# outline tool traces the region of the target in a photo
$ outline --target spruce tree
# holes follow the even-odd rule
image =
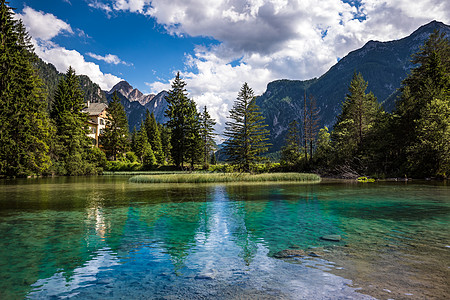
[[[147,133],[148,140],[150,143],[152,148],[158,164],[163,165],[164,163],[164,154],[162,148],[161,137],[158,124],[157,123],[153,111],[151,114],[147,109],[146,113],[146,117],[144,123]]]
[[[171,150],[172,149],[171,142],[171,134],[170,129],[166,126],[162,124],[158,124],[159,129],[161,136],[162,151],[164,156],[164,161],[165,165],[166,163],[168,164],[172,163]]]
[[[250,172],[253,165],[263,159],[262,154],[267,151],[269,146],[268,139],[269,131],[264,127],[268,126],[264,122],[264,118],[261,114],[258,107],[255,102],[255,97],[252,89],[245,83],[244,83],[230,112],[230,117],[231,121],[226,122],[226,126],[224,135],[228,138],[225,142],[225,151],[228,157],[227,160],[244,172]]]
[[[56,142],[53,151],[55,162],[55,172],[62,175],[80,175],[92,172],[87,159],[87,155],[91,145],[90,141],[87,135],[88,114],[82,112],[84,105],[84,96],[79,84],[78,78],[73,70],[70,66],[65,77],[60,80],[55,95],[51,113],[51,117],[56,127]]]
[[[368,83],[365,81],[360,73],[354,73],[353,78],[350,84],[348,93],[345,100],[342,105],[342,111],[338,118],[331,137],[336,152],[336,156],[339,162],[337,163],[348,163],[354,158],[358,150],[362,148],[362,143],[369,131],[374,125],[378,117],[382,112],[382,108],[372,93],[366,94],[366,90]]]
[[[216,124],[215,120],[211,118],[207,110],[207,106],[204,106],[204,109],[200,115],[200,135],[202,140],[203,150],[203,163],[205,168],[207,168],[209,161],[211,157],[211,153],[213,152],[215,144],[214,139],[215,134],[214,131],[214,125]]]
[[[301,156],[300,133],[299,126],[298,122],[295,120],[290,123],[288,128],[288,132],[286,136],[284,145],[281,149],[281,163],[284,168],[291,169],[299,163]]]
[[[147,137],[147,132],[144,124],[142,121],[140,128],[141,129],[137,132],[136,139],[136,153],[135,153],[139,158],[139,159],[143,165],[144,170],[145,169],[149,169],[153,167],[156,163],[156,159],[154,155],[153,151]]]
[[[107,125],[105,129],[104,133],[101,137],[101,144],[108,154],[115,160],[117,159],[117,154],[124,153],[128,149],[129,145],[129,138],[128,123],[125,111],[116,92],[114,92],[112,99],[108,106],[108,118]]]
[[[447,137],[445,125],[448,118],[447,109],[450,98],[450,43],[443,33],[435,31],[413,57],[412,62],[418,66],[412,70],[410,75],[402,82],[401,95],[396,107],[394,114],[396,121],[393,132],[395,141],[394,145],[396,154],[395,161],[401,162],[398,167],[401,171],[417,177],[443,175],[449,176],[445,166],[447,159],[450,155],[447,148],[440,145],[447,142]]]
[[[180,77],[179,71],[172,84],[172,89],[170,90],[166,99],[168,103],[168,107],[165,113],[168,118],[167,126],[170,130],[171,136],[171,155],[174,162],[177,167],[184,168],[184,163],[189,160],[192,164],[197,158],[197,150],[195,149],[198,145],[196,140],[197,138],[198,132],[196,132],[198,117],[194,102],[187,97],[186,89],[185,88],[186,84]]]
[[[53,130],[46,112],[46,96],[43,90],[41,82],[32,66],[33,50],[29,37],[21,21],[15,20],[13,10],[9,7],[7,1],[1,0],[0,5],[0,174],[11,176],[21,176],[46,173],[51,164],[49,153],[50,140]]]

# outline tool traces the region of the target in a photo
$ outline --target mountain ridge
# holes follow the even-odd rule
[[[302,125],[303,99],[305,92],[315,97],[321,115],[320,126],[332,127],[341,110],[341,104],[344,100],[354,72],[360,72],[368,83],[367,92],[372,92],[387,111],[392,111],[395,106],[395,93],[413,66],[410,60],[412,54],[417,52],[431,33],[436,29],[446,33],[447,38],[450,34],[450,27],[442,22],[433,21],[420,27],[408,36],[400,39],[386,42],[369,41],[362,47],[350,52],[320,77],[304,81],[298,80],[278,80],[268,83],[266,91],[256,99],[270,131],[270,138],[272,145],[271,152],[278,151],[284,143],[284,137],[289,123],[295,119]]]

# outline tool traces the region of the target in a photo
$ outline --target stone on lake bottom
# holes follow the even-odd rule
[[[341,241],[341,239],[342,239],[340,235],[325,235],[321,237],[320,238],[320,239],[328,241],[332,241],[337,242]]]
[[[298,249],[287,249],[276,253],[274,256],[276,258],[284,258],[301,257],[306,256],[306,255],[305,251]]]

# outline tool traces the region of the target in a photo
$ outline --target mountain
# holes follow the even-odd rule
[[[160,123],[164,123],[168,120],[165,116],[165,111],[168,104],[165,98],[167,96],[167,92],[163,91],[155,95],[151,94],[145,95],[137,89],[132,87],[127,81],[121,81],[114,86],[111,90],[105,93],[108,102],[110,102],[114,92],[116,92],[121,101],[121,102],[124,107],[128,120],[130,131],[132,130],[135,125],[139,130],[141,122],[144,118],[147,110],[154,113],[156,121]]]
[[[45,62],[36,55],[33,64],[36,69],[39,76],[42,80],[44,84],[44,87],[47,93],[47,98],[48,106],[49,110],[59,81],[65,74],[58,72],[56,68],[51,64]],[[85,102],[89,101],[92,103],[107,103],[106,97],[104,93],[99,86],[99,85],[91,81],[88,76],[84,75],[79,75],[80,86],[84,93],[84,98]]]
[[[118,91],[130,101],[132,102],[135,101],[139,102],[140,104],[144,106],[152,100],[155,96],[154,94],[149,94],[145,95],[137,89],[132,87],[127,81],[121,81],[113,87],[109,93],[113,93],[114,91]]]
[[[434,30],[439,30],[450,37],[450,27],[440,22],[434,21],[419,28],[409,36],[402,39],[388,42],[369,41],[361,48],[351,52],[319,78],[304,81],[294,80],[279,80],[269,83],[265,92],[256,101],[266,119],[271,134],[272,152],[279,150],[284,142],[284,137],[289,123],[294,120],[298,120],[302,124],[304,94],[311,95],[316,99],[321,117],[321,126],[333,127],[337,117],[341,110],[341,104],[344,100],[354,72],[360,72],[368,83],[367,92],[372,92],[387,111],[392,111],[395,106],[396,92],[402,81],[413,67],[411,61],[411,55],[417,52],[419,48]]]

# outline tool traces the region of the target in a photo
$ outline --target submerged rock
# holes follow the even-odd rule
[[[307,255],[305,252],[305,251],[298,249],[287,249],[276,253],[274,256],[276,258],[287,258],[298,257],[302,257]]]
[[[325,235],[321,237],[320,238],[320,239],[328,241],[331,241],[338,242],[342,240],[342,237],[339,235]]]

